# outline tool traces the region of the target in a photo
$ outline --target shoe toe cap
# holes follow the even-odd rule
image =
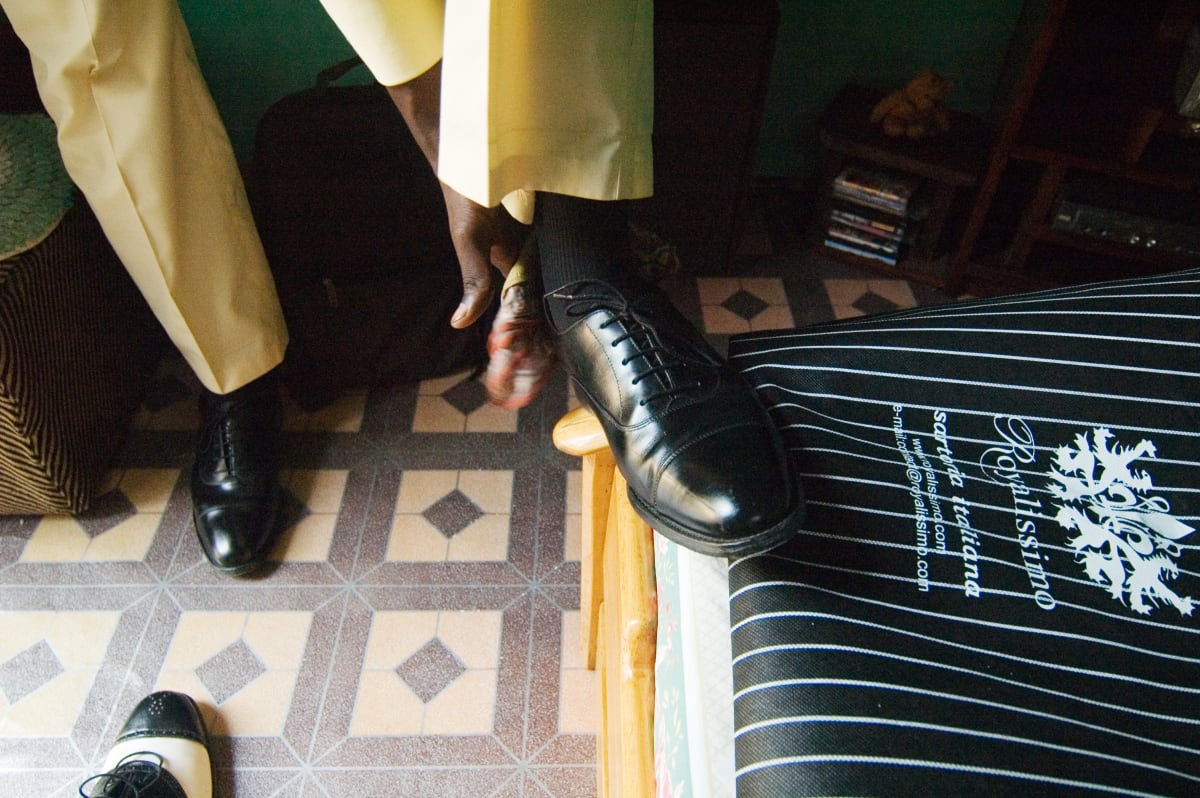
[[[234,575],[243,575],[261,566],[270,552],[278,524],[276,502],[269,500],[258,502],[224,502],[196,509],[194,520],[200,542],[207,558],[218,569]]]
[[[207,741],[205,727],[195,702],[185,694],[169,691],[161,691],[150,694],[141,700],[130,715],[118,738],[122,741],[137,738],[179,738],[193,741],[204,745]]]
[[[691,532],[709,537],[717,548],[738,550],[746,541],[784,533],[779,527],[796,514],[798,489],[793,482],[787,462],[770,430],[760,425],[743,425],[710,435],[680,451],[660,474],[654,501],[659,510],[676,519]]]

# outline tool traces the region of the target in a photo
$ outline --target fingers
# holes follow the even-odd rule
[[[471,326],[485,313],[491,303],[493,292],[490,268],[485,267],[483,271],[478,271],[478,264],[467,262],[460,257],[460,264],[462,268],[463,297],[450,322],[451,326],[460,329]]]
[[[525,241],[529,234],[528,228],[515,220],[501,205],[493,211],[494,240],[490,248],[490,262],[506,277],[519,257]]]
[[[490,240],[480,228],[454,224],[452,217],[451,233],[460,265],[463,288],[463,297],[450,322],[452,327],[461,329],[470,326],[482,316],[490,305],[493,293],[491,264],[489,258]]]
[[[518,258],[527,232],[501,207],[487,208],[472,201],[443,184],[452,240],[459,260],[463,283],[463,299],[450,320],[451,326],[458,328],[470,326],[489,309],[493,296],[494,268],[506,276]]]
[[[492,272],[490,258],[490,251],[494,238],[491,221],[487,210],[443,184],[443,192],[446,202],[450,233],[460,265],[463,287],[463,298],[451,319],[451,326],[462,329],[471,325],[482,316],[490,304],[492,296]]]

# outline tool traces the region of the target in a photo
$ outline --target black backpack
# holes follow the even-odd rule
[[[313,410],[349,389],[425,379],[486,364],[486,340],[491,314],[464,331],[451,328],[448,322],[461,298],[461,278],[439,182],[384,88],[378,84],[334,86],[335,81],[362,61],[352,58],[321,72],[313,88],[281,99],[266,110],[257,128],[250,190],[253,207],[291,336],[284,372],[289,392],[300,406]]]

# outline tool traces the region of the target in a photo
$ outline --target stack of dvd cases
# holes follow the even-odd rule
[[[868,169],[856,165],[846,166],[835,179],[832,188],[832,201],[825,242],[826,246],[892,265],[897,263],[909,232],[909,215],[914,194],[919,186],[919,180]]]

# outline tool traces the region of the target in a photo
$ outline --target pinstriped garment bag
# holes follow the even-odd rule
[[[738,794],[742,796],[881,795],[977,796],[1012,795],[1200,795],[1200,392],[1200,270],[926,308],[791,331],[742,335],[730,342],[731,361],[751,380],[782,430],[802,477],[809,508],[802,535],[780,550],[730,563]]]

